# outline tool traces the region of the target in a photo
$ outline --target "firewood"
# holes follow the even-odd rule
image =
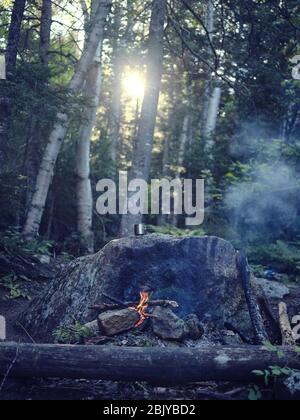
[[[287,367],[300,370],[300,358],[295,355],[294,348],[277,348],[283,351],[284,357],[280,358],[278,354],[257,346],[205,346],[195,349],[196,348],[122,347],[109,345],[101,346],[40,345],[11,343],[0,343],[0,376],[5,377],[9,371],[9,377],[44,377],[90,379],[131,382],[146,382],[160,386],[175,385],[213,381],[248,382],[257,382],[261,380],[253,371],[258,370],[263,371],[271,366]]]
[[[138,322],[140,317],[137,311],[129,308],[116,311],[108,311],[103,313],[99,315],[98,319],[98,323],[100,332],[107,336],[112,336],[126,332],[134,328],[135,324]]]
[[[258,306],[255,295],[252,289],[251,282],[251,272],[246,255],[243,251],[240,251],[237,256],[237,265],[239,270],[240,276],[246,299],[255,335],[256,344],[262,345],[269,340],[268,334],[264,325],[263,319]]]
[[[287,305],[283,302],[282,301],[279,305],[279,318],[280,328],[282,336],[282,345],[285,346],[296,346],[296,342],[294,338],[292,328],[290,323],[288,314]]]
[[[138,302],[122,302],[122,304],[105,304],[107,303],[98,304],[91,306],[90,309],[98,311],[99,313],[112,310],[117,310],[121,308],[125,308],[138,306]],[[179,308],[179,304],[175,301],[165,300],[153,300],[148,302],[149,307],[155,307],[159,306],[164,307],[169,307],[175,309]]]

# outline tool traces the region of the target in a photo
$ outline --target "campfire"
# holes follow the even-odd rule
[[[140,327],[149,316],[149,314],[145,311],[148,309],[149,305],[148,303],[149,303],[150,296],[149,292],[143,291],[141,291],[140,294],[140,301],[138,305],[132,308],[133,310],[137,311],[140,317],[139,321],[135,324],[135,328],[136,328]]]
[[[113,336],[141,327],[148,318],[152,318],[152,324],[155,323],[163,322],[169,325],[176,316],[171,310],[179,308],[179,304],[177,302],[168,300],[151,300],[151,289],[145,287],[140,290],[139,296],[140,298],[138,302],[125,302],[105,294],[101,296],[112,303],[100,303],[102,304],[92,306],[91,309],[96,311],[99,315],[95,325],[96,329],[99,327],[100,332],[106,336]]]

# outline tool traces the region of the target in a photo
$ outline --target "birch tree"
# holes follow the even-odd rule
[[[68,114],[59,112],[57,115],[57,121],[50,135],[38,174],[34,194],[32,200],[27,216],[23,232],[25,236],[31,238],[37,236],[39,232],[40,225],[44,210],[48,192],[52,180],[55,164],[68,128],[70,118]],[[112,2],[111,0],[101,0],[98,5],[92,24],[92,28],[87,42],[72,79],[69,85],[70,92],[77,93],[81,90],[83,84],[88,70],[95,57],[101,38],[103,35],[103,30]]]
[[[92,229],[93,199],[90,175],[90,148],[93,131],[95,125],[98,107],[99,106],[102,77],[101,55],[102,51],[103,33],[103,26],[102,31],[99,37],[100,41],[93,62],[88,71],[84,86],[87,103],[83,112],[83,121],[79,133],[76,155],[76,166],[77,184],[76,188],[77,202],[77,228],[78,232],[81,236],[81,242],[84,252],[89,253],[94,253],[94,237]]]
[[[153,142],[157,113],[163,67],[163,55],[164,26],[166,18],[167,8],[166,0],[153,0],[148,46],[148,50],[146,84],[146,89],[142,107],[137,136],[133,157],[132,166],[129,175],[129,179],[139,178],[148,181],[150,170]],[[142,221],[142,215],[133,216],[129,214],[122,216],[121,227],[121,236],[127,236],[134,233],[134,225]]]
[[[221,99],[222,91],[221,87],[217,78],[213,76],[210,71],[209,77],[205,84],[205,91],[204,100],[202,121],[203,129],[202,133],[205,143],[205,147],[208,153],[210,154],[213,148],[214,144],[213,138],[217,123],[217,119],[219,111]],[[215,24],[215,7],[212,0],[208,0],[207,10],[206,27],[208,32],[209,40],[209,44],[208,48],[210,49],[209,54],[211,60],[213,54],[212,50],[214,38]]]

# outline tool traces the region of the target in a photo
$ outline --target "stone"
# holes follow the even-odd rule
[[[300,398],[300,372],[293,372],[284,382],[284,384],[291,395],[293,399],[299,400]]]
[[[93,337],[86,340],[85,341],[85,345],[104,345],[113,341],[113,338],[103,336],[105,337]]]
[[[257,288],[262,290],[263,294],[269,299],[275,299],[282,300],[282,299],[290,294],[290,291],[288,287],[275,281],[270,281],[265,279],[259,278],[253,278],[252,281]]]
[[[52,333],[55,329],[73,324],[74,319],[83,324],[93,320],[96,315],[88,309],[93,305],[107,302],[101,294],[105,293],[123,301],[138,301],[141,288],[146,285],[150,286],[154,292],[151,299],[168,299],[178,301],[180,306],[178,316],[184,317],[192,313],[196,314],[202,323],[212,322],[218,328],[222,329],[225,321],[237,325],[240,331],[247,336],[252,336],[252,327],[236,263],[236,251],[230,243],[217,237],[174,237],[166,235],[153,234],[140,237],[131,237],[112,241],[96,254],[75,260],[65,267],[50,284],[46,292],[32,302],[29,309],[21,318],[21,322],[36,340],[52,341]]]
[[[222,345],[231,346],[235,346],[242,345],[243,343],[242,339],[239,336],[239,335],[231,331],[225,330],[222,332],[221,333],[221,339]]]
[[[300,399],[300,372],[296,371],[294,371],[286,378],[285,379],[281,378],[277,381],[276,381],[274,390],[275,394],[275,398],[278,400],[295,401],[299,401]]]
[[[153,310],[152,324],[152,328],[154,333],[155,334],[162,339],[166,340],[177,341],[181,341],[185,338],[186,334],[185,329],[185,322],[176,315],[174,313],[171,309],[158,307]]]
[[[94,337],[95,336],[99,333],[99,329],[98,320],[95,320],[85,324],[84,327],[88,329],[91,333]]]
[[[109,311],[103,313],[99,315],[98,320],[99,329],[101,333],[107,336],[112,336],[117,335],[130,330],[134,328],[136,323],[139,321],[140,317],[138,313],[134,310],[129,308],[128,309]]]
[[[200,340],[204,333],[204,328],[202,324],[201,324],[197,315],[193,314],[189,315],[185,318],[185,334],[187,339],[196,340]]]

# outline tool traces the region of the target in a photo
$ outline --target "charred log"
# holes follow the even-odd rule
[[[240,275],[241,280],[247,303],[255,335],[256,344],[261,345],[270,340],[269,339],[258,304],[255,295],[251,286],[251,272],[246,255],[243,251],[240,251],[237,256],[237,263]]]

